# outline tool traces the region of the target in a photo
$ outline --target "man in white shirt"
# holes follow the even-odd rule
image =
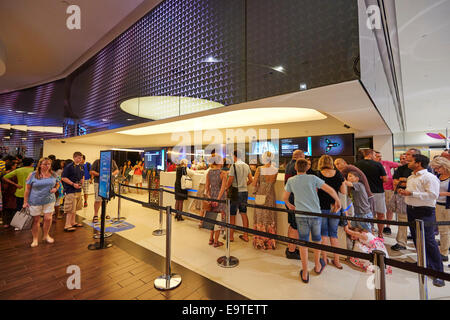
[[[413,222],[417,219],[422,220],[426,223],[429,222],[436,223],[435,211],[436,201],[439,196],[440,184],[438,178],[429,172],[427,170],[429,162],[429,158],[419,154],[413,154],[413,161],[409,162],[408,167],[414,172],[407,178],[407,186],[405,190],[401,189],[397,192],[405,197],[405,202],[407,205],[407,212],[408,222]],[[439,248],[435,239],[433,225],[424,225],[426,260],[427,267],[437,271],[443,272],[443,266]],[[432,285],[439,287],[445,286],[445,282],[441,279],[435,278]],[[415,225],[409,227],[413,238],[414,243],[416,246],[416,230]]]

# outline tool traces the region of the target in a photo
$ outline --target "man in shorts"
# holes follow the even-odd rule
[[[285,186],[288,180],[288,179],[292,177],[297,175],[297,172],[295,168],[296,161],[299,159],[305,159],[304,151],[300,150],[295,150],[292,155],[292,160],[286,165],[285,174]],[[290,212],[286,215],[288,215],[288,237],[298,239],[298,235],[297,226],[295,219],[295,214]],[[300,254],[299,250],[296,245],[290,243],[289,242],[285,252],[286,258],[291,259],[295,259],[300,260]],[[289,199],[289,203],[295,203],[294,196],[291,192]],[[285,207],[288,208],[287,204],[285,204]]]
[[[387,211],[383,183],[387,182],[388,178],[385,170],[382,164],[375,161],[376,155],[373,149],[364,149],[363,151],[364,159],[360,160],[355,165],[364,173],[367,178],[374,200],[374,209],[379,220],[385,220]],[[383,232],[384,224],[378,224],[378,237],[383,239]]]
[[[84,180],[84,172],[82,164],[82,153],[77,151],[73,155],[73,159],[74,161],[65,166],[61,176],[61,180],[63,183],[65,195],[64,204],[64,211],[66,214],[66,219],[64,231],[68,232],[72,232],[76,230],[76,227],[82,227],[83,225],[79,223],[76,223],[76,211],[82,210],[83,204],[81,190]]]
[[[230,209],[230,220],[231,224],[235,224],[235,221],[238,208],[243,222],[243,227],[248,228],[249,225],[247,213],[248,190],[247,186],[253,182],[253,177],[249,165],[242,161],[238,156],[238,152],[236,149],[234,152],[234,164],[232,164],[230,168],[229,173],[227,184],[227,189],[231,186],[238,188],[238,199],[232,199]],[[248,233],[244,233],[244,235],[240,235],[239,238],[244,241],[249,242]],[[234,229],[230,229],[230,241],[234,241]]]
[[[92,165],[88,162],[86,162],[86,158],[84,154],[83,156],[83,159],[81,164],[83,165],[84,173],[84,182],[82,187],[83,191],[84,201],[84,207],[86,207],[88,206],[87,201],[88,199],[89,185],[92,184],[92,178],[90,174],[91,166]]]
[[[98,213],[101,206],[102,200],[98,193],[99,189],[99,181],[100,163],[100,159],[96,159],[98,160],[95,160],[91,167],[90,175],[94,178],[94,189],[95,193],[94,212],[93,222],[95,223],[98,222]],[[118,166],[114,160],[112,160],[112,175],[114,176],[118,174],[119,172]],[[106,215],[106,219],[110,219],[110,215]]]
[[[285,189],[283,199],[290,210],[304,211],[306,212],[321,213],[320,204],[317,190],[321,189],[331,196],[335,201],[333,208],[333,212],[338,212],[341,207],[339,197],[335,190],[318,177],[314,175],[306,174],[311,165],[306,159],[298,159],[296,162],[297,175],[288,179]],[[311,233],[312,242],[320,243],[321,239],[321,217],[311,216],[296,213],[295,215],[299,237],[300,240],[309,242]],[[302,264],[302,269],[300,273],[301,280],[305,283],[309,282],[308,261],[308,248],[300,246],[300,253]],[[327,263],[320,258],[321,250],[314,249],[315,270],[316,274],[321,274]],[[294,193],[295,201],[295,206],[289,202],[290,193]]]

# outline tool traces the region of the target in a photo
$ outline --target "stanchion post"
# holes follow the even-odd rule
[[[102,199],[101,214],[101,227],[100,234],[99,239],[100,237],[100,242],[95,243],[88,246],[88,249],[91,250],[105,249],[111,247],[112,243],[105,242],[105,227],[106,207],[106,201],[103,197]],[[95,235],[94,238],[96,238]]]
[[[121,184],[119,181],[118,196],[118,214],[117,218],[113,218],[113,220],[118,221],[124,220],[126,219],[125,217],[121,217],[120,215],[121,211]]]
[[[164,230],[162,225],[163,223],[163,209],[160,208],[159,211],[160,211],[159,220],[159,229],[153,231],[152,234],[155,236],[161,236],[166,234],[165,230]],[[162,207],[163,205],[163,192],[164,192],[163,188],[160,188],[159,191],[159,206]]]
[[[155,278],[154,284],[155,288],[161,290],[170,290],[175,288],[180,285],[182,280],[180,275],[174,274],[171,273],[171,225],[172,219],[171,212],[171,208],[169,205],[166,209],[167,216],[166,219],[166,262],[165,273],[156,279]]]
[[[425,240],[424,225],[424,221],[415,219],[416,229],[416,239],[417,261],[417,266],[427,268],[426,258]],[[420,300],[428,300],[427,280],[427,276],[418,273]]]
[[[239,263],[239,261],[236,257],[230,256],[230,230],[227,226],[226,231],[226,256],[222,256],[218,258],[217,262],[219,266],[223,267],[228,268],[236,267]],[[227,199],[226,206],[226,223],[230,225],[230,199]]]
[[[379,250],[374,250],[373,252],[374,256],[375,276],[375,299],[378,300],[386,300],[386,284],[385,273],[386,275],[385,266],[385,254],[383,251]]]

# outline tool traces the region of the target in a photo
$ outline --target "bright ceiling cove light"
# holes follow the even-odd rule
[[[12,129],[22,131],[30,131],[45,132],[58,133],[62,134],[63,132],[63,127],[45,126],[36,126],[18,125],[4,124],[0,124],[0,128],[8,130]]]
[[[162,134],[176,132],[185,132],[197,130],[208,130],[230,128],[236,128],[277,124],[306,121],[322,120],[328,117],[316,110],[307,108],[281,107],[279,108],[255,108],[231,111],[188,119],[175,121],[162,124],[150,125],[145,127],[121,131],[117,133],[132,135],[143,135]]]
[[[143,97],[130,99],[125,101],[120,104],[120,107],[123,111],[135,116],[155,120],[160,120],[179,116],[221,107],[223,107],[223,104],[205,99],[187,97],[165,96],[151,96],[149,97]]]
[[[144,152],[144,150],[136,149],[125,149],[115,148],[110,149],[114,151],[119,151],[134,152],[142,152],[140,153]]]

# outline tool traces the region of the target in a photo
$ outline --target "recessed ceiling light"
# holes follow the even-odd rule
[[[27,140],[27,138],[20,138],[23,140]]]
[[[106,119],[102,119],[103,122],[106,122],[108,120]]]
[[[127,119],[127,121],[132,121],[136,119],[129,119],[131,118]]]
[[[273,67],[273,70],[283,73],[285,70],[283,66],[276,66],[278,67]]]
[[[27,114],[32,115],[36,114],[36,112],[27,112]]]
[[[300,90],[302,91],[307,90],[307,84],[305,83],[301,83],[300,86]]]
[[[25,111],[17,110],[16,109],[16,113],[25,113]]]
[[[215,63],[222,62],[222,60],[215,58],[211,56],[210,56],[206,58],[201,62],[211,63]]]

